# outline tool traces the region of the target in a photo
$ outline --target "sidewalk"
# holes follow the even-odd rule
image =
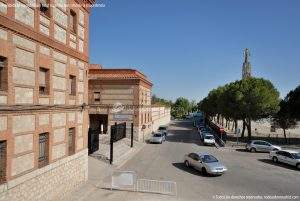
[[[65,198],[65,201],[81,201],[85,200],[92,194],[96,191],[103,188],[109,188],[110,176],[113,170],[117,170],[141,150],[145,145],[145,143],[141,143],[135,142],[134,147],[130,149],[123,153],[122,157],[120,157],[114,161],[113,166],[108,163],[102,160],[98,160],[97,158],[89,156],[88,159],[88,181],[83,185],[78,187],[77,191],[74,192],[70,195]]]

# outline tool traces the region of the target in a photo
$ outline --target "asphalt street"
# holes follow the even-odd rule
[[[300,171],[293,167],[281,164],[274,164],[268,157],[268,153],[250,153],[241,148],[226,147],[217,149],[216,147],[203,146],[200,141],[199,135],[193,127],[191,122],[187,121],[174,121],[169,127],[167,140],[162,144],[148,144],[135,156],[120,168],[122,170],[131,171],[135,171],[140,178],[159,180],[173,181],[177,183],[177,196],[170,196],[157,194],[120,191],[107,191],[89,196],[89,200],[102,200],[99,196],[103,196],[104,200],[248,200],[290,200],[288,199],[300,200],[300,182]],[[228,168],[228,172],[221,176],[206,176],[195,170],[184,166],[183,161],[184,154],[192,152],[208,152],[215,156]]]

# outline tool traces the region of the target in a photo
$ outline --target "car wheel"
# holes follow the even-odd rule
[[[256,150],[255,148],[251,148],[250,151],[251,152],[253,153],[257,151]]]
[[[189,167],[189,162],[187,160],[184,162],[186,167]]]
[[[278,163],[278,158],[274,156],[272,159],[274,163]]]
[[[300,171],[300,163],[299,163],[296,165],[297,169],[299,169]]]
[[[206,168],[202,167],[202,169],[201,170],[203,175],[207,175],[207,171]]]

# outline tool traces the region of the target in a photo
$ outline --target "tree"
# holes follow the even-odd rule
[[[173,104],[171,112],[172,112],[172,116],[177,117],[175,118],[180,118],[184,116],[182,115],[186,115],[189,112],[190,106],[189,100],[185,98],[181,97],[177,98],[174,104]]]
[[[275,126],[283,129],[284,139],[285,137],[285,142],[287,142],[286,131],[287,129],[294,128],[296,127],[297,123],[296,119],[292,117],[290,112],[289,110],[289,106],[287,101],[285,100],[281,100],[280,104],[280,109],[277,113],[273,118],[273,123],[274,121]]]
[[[197,104],[195,100],[192,100],[189,104],[189,111],[191,112],[195,112],[199,109],[198,108]]]
[[[171,107],[173,103],[171,103],[173,102],[162,98],[158,98],[155,94],[152,96],[152,101],[151,99],[152,105],[163,106],[167,107]]]
[[[248,132],[248,140],[251,140],[251,120],[257,120],[268,117],[275,114],[279,109],[279,93],[270,81],[262,78],[247,78],[239,81],[240,89],[241,96],[239,102],[239,115],[245,120],[245,124]]]
[[[291,116],[297,119],[298,120],[300,120],[300,84],[297,88],[289,92],[287,96],[285,97],[285,101],[286,101],[288,106],[288,110]]]
[[[279,110],[279,93],[270,81],[260,78],[247,78],[242,80],[236,81],[217,88],[210,91],[207,97],[204,98],[199,104],[200,110],[206,113],[206,115],[213,116],[217,115],[218,123],[220,116],[224,117],[228,120],[230,119],[234,120],[237,127],[237,120],[243,120],[244,123],[243,128],[243,133],[246,127],[248,131],[248,139],[251,140],[251,121],[269,117],[274,114]]]

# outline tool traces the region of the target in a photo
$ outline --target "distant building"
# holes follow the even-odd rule
[[[250,56],[250,52],[248,48],[247,47],[244,51],[244,59],[242,71],[242,78],[244,79],[248,77],[251,77],[251,69]]]
[[[16,0],[12,1],[0,0],[0,7],[0,200],[11,200],[15,201],[24,200],[60,200],[87,180],[88,166],[87,143],[88,115],[86,107],[88,99],[88,85],[87,73],[89,58],[89,22],[90,6],[95,0],[50,0],[30,1]]]

